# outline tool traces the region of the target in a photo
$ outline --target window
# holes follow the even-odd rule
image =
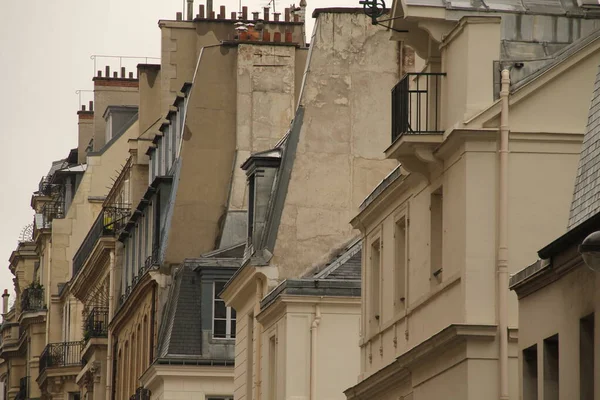
[[[537,348],[537,344],[523,350],[523,400],[538,400],[538,363],[537,359],[538,355]]]
[[[544,400],[559,400],[559,336],[557,334],[544,340],[544,396]]]
[[[594,400],[594,317],[593,313],[580,320],[580,346],[579,350],[580,354],[580,400]]]
[[[108,143],[112,138],[113,134],[112,130],[113,120],[112,122],[113,117],[111,113],[106,120],[105,133],[105,143]]]
[[[250,176],[248,182],[249,186],[248,197],[249,200],[248,205],[248,243],[252,243],[253,230],[254,226],[255,190],[255,176]]]
[[[122,288],[122,293],[120,294],[124,294],[126,290],[127,284],[127,279],[126,279],[129,266],[129,261],[130,257],[129,255],[130,251],[129,250],[128,241],[125,241],[123,249],[124,254],[125,252],[124,272],[122,276],[122,280],[121,284]]]
[[[226,282],[214,282],[213,289],[214,287],[213,304],[213,338],[230,339],[235,338],[236,328],[236,311],[230,307],[226,307],[224,300],[223,300],[217,296],[224,288]]]
[[[432,276],[441,280],[442,267],[443,231],[443,190],[441,186],[431,194],[430,213],[431,218],[430,241],[430,271]]]
[[[380,265],[380,240],[378,239],[372,243],[370,251],[370,268],[371,272],[370,289],[371,313],[370,317],[371,327],[371,331],[374,332],[378,329],[380,318],[380,286],[381,282]]]
[[[405,287],[406,277],[407,239],[407,226],[405,217],[401,217],[395,224],[394,241],[395,239],[395,269],[394,273],[395,287],[395,294],[394,303],[396,307],[396,310],[401,310],[405,308],[406,286]]]

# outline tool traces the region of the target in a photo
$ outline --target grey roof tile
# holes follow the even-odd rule
[[[568,229],[570,230],[600,211],[600,168],[600,67],[596,77],[594,90],[589,112],[587,130],[583,142],[574,190],[573,198],[570,210]]]

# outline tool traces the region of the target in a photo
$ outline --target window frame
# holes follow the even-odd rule
[[[225,318],[215,318],[216,302],[220,302],[225,303],[223,299],[217,297],[216,286],[219,283],[226,283],[226,281],[216,280],[212,282],[212,316],[211,320],[212,328],[212,338],[215,340],[235,340],[236,336],[235,329],[232,329],[232,321],[236,321],[236,328],[237,326],[237,314],[232,317],[232,314],[236,312],[230,307],[226,307],[226,314]],[[217,320],[221,321],[226,320],[225,337],[219,337],[215,336],[215,321]]]

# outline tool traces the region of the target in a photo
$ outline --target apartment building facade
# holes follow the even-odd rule
[[[578,7],[547,4],[502,4],[428,3],[408,1],[393,4],[392,38],[411,46],[426,63],[422,70],[405,76],[392,89],[392,133],[385,154],[401,164],[366,197],[352,223],[363,235],[361,370],[357,383],[345,391],[347,399],[428,399],[444,397],[451,392],[456,399],[519,399],[517,353],[519,334],[516,298],[508,294],[508,276],[536,256],[532,251],[563,232],[583,134],[596,69],[598,22],[594,14]]]
[[[597,110],[600,99],[600,72],[596,77],[589,113],[587,129],[584,139],[575,183],[566,232],[539,250],[537,261],[511,276],[510,287],[518,295],[519,327],[519,394],[523,400],[579,398],[585,400],[592,400],[600,397],[600,387],[596,384],[599,374],[597,349],[599,341],[596,312],[598,308],[597,286],[598,282],[597,241],[600,217],[600,205],[597,200],[599,184],[597,173],[599,122],[597,118]]]
[[[295,114],[289,129],[280,131],[281,140],[273,147],[252,154],[242,165],[248,184],[248,228],[244,238],[244,255],[240,261],[241,267],[227,284],[220,296],[236,311],[235,399],[316,398],[343,398],[342,390],[353,382],[359,370],[358,338],[359,318],[358,312],[359,276],[350,272],[358,265],[354,260],[362,247],[348,221],[370,188],[393,168],[395,163],[384,159],[381,149],[386,141],[390,101],[386,91],[398,78],[398,58],[402,59],[402,50],[398,43],[389,41],[385,29],[373,25],[360,8],[316,9],[313,15],[316,20]]]

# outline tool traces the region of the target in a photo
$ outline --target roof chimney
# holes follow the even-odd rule
[[[2,305],[3,314],[6,315],[8,312],[8,299],[10,295],[9,296],[8,291],[9,290],[5,289],[2,295],[3,302]]]
[[[193,20],[193,0],[187,0],[187,20]]]
[[[210,18],[213,11],[213,0],[207,0],[206,9],[207,7],[207,17]]]

